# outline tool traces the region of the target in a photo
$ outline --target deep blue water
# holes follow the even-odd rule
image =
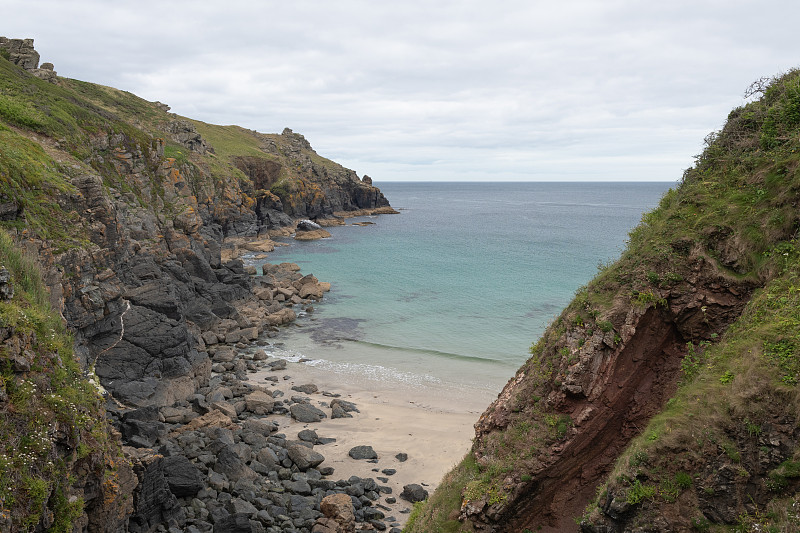
[[[615,259],[624,248],[628,232],[637,225],[643,212],[654,208],[671,184],[667,183],[376,183],[400,214],[347,220],[375,222],[368,226],[329,227],[333,238],[310,242],[294,242],[271,253],[268,262],[297,262],[304,271],[332,284],[332,290],[309,318],[283,340],[296,354],[321,359],[342,370],[372,374],[392,373],[392,379],[447,381],[498,388],[527,359],[529,347],[572,298],[576,290],[594,276],[599,264]]]

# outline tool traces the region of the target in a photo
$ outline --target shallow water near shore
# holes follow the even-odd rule
[[[615,259],[623,249],[629,231],[639,223],[642,213],[654,208],[672,183],[376,183],[400,214],[348,219],[348,226],[329,228],[332,238],[309,242],[286,240],[289,245],[271,252],[266,262],[296,262],[304,273],[332,283],[332,289],[312,312],[281,333],[273,354],[295,360],[310,358],[309,365],[334,372],[350,384],[374,382],[386,388],[439,390],[443,397],[458,398],[465,390],[485,405],[527,358],[530,346],[571,299],[577,289],[593,277],[599,264]],[[252,264],[262,263],[247,255],[244,260]],[[352,222],[374,222],[365,226],[352,226]]]

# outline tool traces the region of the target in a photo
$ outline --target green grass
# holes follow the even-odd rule
[[[800,71],[792,71],[771,81],[762,98],[732,111],[724,128],[706,138],[706,147],[675,189],[666,192],[657,209],[643,215],[641,223],[629,233],[628,246],[617,261],[599,266],[597,276],[577,292],[575,298],[531,348],[531,357],[519,371],[526,377],[516,385],[503,425],[478,438],[472,452],[512,469],[481,480],[481,488],[500,486],[501,479],[547,467],[547,447],[567,436],[569,423],[559,426],[560,412],[546,409],[542,401],[569,379],[572,364],[592,354],[584,352],[614,332],[614,346],[622,342],[628,308],[669,316],[671,300],[689,289],[699,267],[711,272],[724,284],[759,287],[742,314],[721,336],[706,318],[707,329],[682,340],[686,349],[681,371],[671,377],[679,390],[620,457],[599,494],[609,490],[627,495],[642,507],[678,504],[710,457],[722,457],[740,470],[742,480],[765,475],[753,462],[752,455],[764,423],[772,417],[798,419],[800,402],[797,387],[800,369],[800,250],[796,241],[800,221]],[[701,515],[697,508],[682,512],[688,517]],[[707,307],[699,307],[700,318],[706,315]],[[529,428],[520,439],[522,423]],[[648,513],[642,513],[642,525],[646,524]],[[601,518],[595,507],[593,518]]]
[[[13,328],[14,334],[33,357],[30,373],[16,373],[6,349],[0,350],[0,380],[8,401],[0,404],[0,514],[10,517],[13,529],[27,530],[39,523],[43,512],[53,512],[53,531],[71,531],[73,522],[82,511],[82,501],[70,503],[64,495],[64,484],[78,455],[99,457],[95,464],[102,468],[107,459],[113,463],[122,455],[110,438],[102,401],[97,392],[84,378],[72,351],[73,342],[57,314],[50,309],[48,295],[34,259],[21,253],[8,234],[0,229],[0,264],[9,270],[15,291],[13,300],[0,302],[0,327]],[[57,450],[71,449],[81,451],[72,457]]]
[[[417,531],[431,533],[465,533],[473,531],[470,522],[464,523],[457,520],[457,512],[461,505],[463,489],[476,481],[480,475],[480,468],[474,459],[469,455],[443,479],[441,484],[428,500],[416,504],[403,531],[410,532]]]
[[[9,228],[24,227],[39,236],[64,245],[79,245],[86,241],[82,228],[82,222],[76,212],[65,211],[60,204],[53,201],[53,197],[75,193],[75,189],[69,181],[69,174],[64,167],[49,157],[38,144],[9,129],[2,129],[0,133],[0,198],[4,198],[4,202],[14,202],[21,213],[19,220],[0,223]]]

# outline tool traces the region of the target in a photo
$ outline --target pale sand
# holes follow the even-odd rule
[[[462,459],[469,449],[474,435],[473,424],[496,395],[488,393],[477,394],[468,390],[445,390],[428,387],[422,388],[340,374],[299,363],[289,363],[284,371],[263,370],[249,376],[249,382],[284,391],[285,395],[277,400],[287,399],[294,395],[310,397],[311,403],[330,415],[327,405],[334,398],[323,396],[322,391],[340,394],[342,399],[355,403],[360,412],[352,414],[354,418],[326,419],[318,423],[303,424],[284,416],[276,418],[281,424],[280,431],[290,439],[296,439],[299,431],[306,428],[315,430],[319,437],[337,438],[335,443],[314,446],[326,459],[321,466],[331,466],[336,470],[330,479],[346,479],[352,476],[375,478],[378,483],[392,488],[392,495],[382,494],[378,503],[390,508],[385,514],[396,518],[396,523],[404,524],[409,514],[400,511],[411,509],[411,504],[400,498],[403,486],[412,483],[419,483],[432,493],[445,474]],[[350,458],[347,452],[357,445],[371,445],[378,454],[378,464]],[[308,396],[291,390],[291,386],[314,383],[321,391]],[[402,463],[394,457],[401,452],[408,454],[408,460]],[[263,380],[265,376],[279,376],[277,385]],[[397,470],[396,474],[388,476],[378,471],[389,468]],[[387,496],[394,496],[398,503],[391,505],[385,502]],[[387,482],[378,481],[377,477],[389,478]]]

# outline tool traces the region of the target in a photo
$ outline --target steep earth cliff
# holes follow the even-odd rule
[[[2,531],[44,530],[151,531],[166,524],[180,524],[181,511],[165,484],[164,461],[157,455],[120,449],[120,436],[105,423],[97,394],[75,381],[84,396],[75,419],[60,420],[61,399],[48,399],[53,390],[48,373],[61,373],[72,359],[107,392],[109,416],[120,427],[132,427],[154,407],[157,425],[162,407],[186,407],[210,381],[214,344],[255,338],[294,318],[293,304],[321,298],[322,287],[313,276],[286,278],[290,288],[279,291],[275,276],[258,276],[224,252],[235,242],[293,232],[298,218],[314,218],[331,224],[352,213],[391,212],[389,203],[369,179],[317,155],[303,137],[287,129],[280,135],[266,135],[233,126],[214,126],[171,114],[165,104],[146,101],[124,91],[57,76],[48,63],[42,74],[32,40],[0,39],[0,227],[10,243],[4,261],[15,255],[35,259],[37,270],[12,273],[12,286],[43,275],[48,302],[39,302],[42,314],[52,309],[71,333],[69,350],[57,352],[23,326],[30,300],[19,290],[14,303],[21,311],[3,310],[0,331],[6,349],[0,351],[4,387],[0,399],[1,424],[51,433],[26,463],[17,439],[3,438],[2,486],[22,481],[12,492],[0,488]],[[20,410],[50,401],[54,415],[16,422]],[[222,370],[246,371],[231,363]]]
[[[755,82],[748,94],[760,98],[732,111],[724,128],[706,138],[706,148],[677,185],[631,234],[628,247],[616,263],[604,266],[531,348],[531,356],[475,425],[476,437],[472,450],[425,505],[416,510],[406,531],[473,531],[510,532],[543,531],[625,532],[710,531],[736,527],[756,531],[797,531],[800,517],[797,511],[800,477],[798,437],[800,318],[797,290],[800,214],[800,72]]]

